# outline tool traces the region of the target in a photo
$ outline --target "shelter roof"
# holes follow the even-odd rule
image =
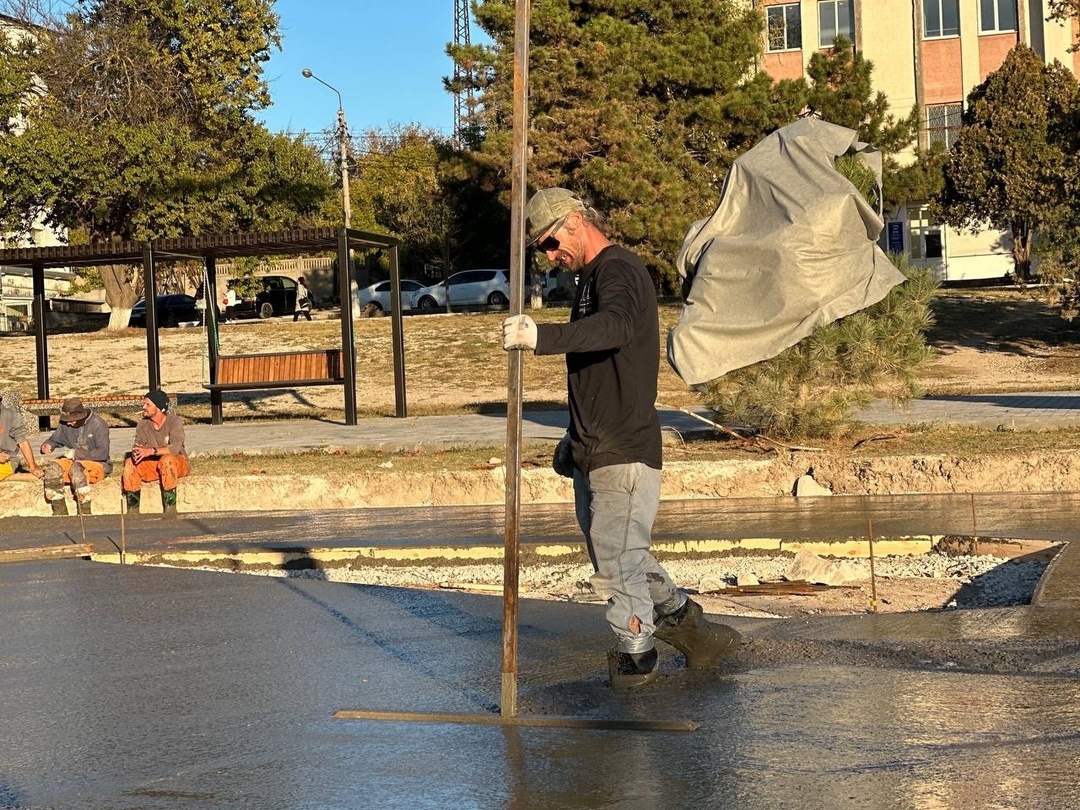
[[[232,233],[190,237],[156,239],[150,242],[156,260],[181,259],[232,258],[249,256],[282,255],[294,256],[337,250],[340,228],[323,227],[260,233]],[[37,247],[0,249],[0,266],[19,267],[76,267],[115,264],[137,264],[143,261],[146,242],[134,241],[119,241],[104,244]],[[399,240],[388,236],[348,229],[349,248],[389,248],[397,245]]]

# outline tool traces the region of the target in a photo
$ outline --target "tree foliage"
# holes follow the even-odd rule
[[[536,186],[565,185],[583,192],[607,215],[610,234],[639,253],[658,276],[672,278],[671,259],[689,224],[712,207],[733,151],[728,140],[737,132],[726,107],[739,101],[734,95],[753,68],[762,24],[761,17],[746,5],[732,0],[675,0],[663,3],[630,0],[539,0],[533,5],[530,71],[530,179]],[[482,164],[502,167],[504,181],[510,167],[514,3],[510,0],[487,0],[476,5],[476,18],[495,44],[476,55],[476,73],[489,81],[483,92],[481,127],[486,136],[476,160]],[[776,109],[773,103],[742,109],[756,116]],[[761,81],[752,88],[773,100],[774,93]],[[769,123],[789,120],[800,108],[796,106]]]
[[[1014,261],[1018,278],[1029,279],[1032,241],[1036,229],[1067,219],[1074,202],[1076,189],[1075,173],[1071,170],[1077,146],[1077,80],[1057,60],[1045,66],[1033,50],[1023,44],[1013,47],[1003,64],[969,94],[960,134],[944,168],[944,187],[936,200],[933,215],[954,227],[980,231],[989,225],[1008,226],[1012,232]]]
[[[268,132],[251,114],[270,102],[261,67],[278,40],[271,0],[206,0],[194,5],[154,0],[82,0],[64,18],[33,29],[33,38],[9,37],[0,46],[0,108],[14,124],[0,141],[0,225],[9,232],[25,233],[38,216],[54,228],[91,242],[185,236],[233,230],[272,229],[318,221],[321,204],[332,191],[330,174],[318,156],[297,138]],[[128,267],[102,271],[108,303],[121,311],[129,309],[137,294],[138,275]]]
[[[530,64],[530,180],[535,186],[564,185],[583,193],[607,218],[607,233],[642,256],[662,291],[677,289],[673,260],[689,225],[713,209],[729,167],[736,158],[767,135],[809,108],[831,121],[851,127],[888,154],[908,146],[917,130],[914,114],[897,121],[887,113],[887,100],[869,86],[872,65],[843,42],[812,59],[810,81],[775,81],[755,68],[761,54],[763,22],[760,10],[738,0],[585,0],[538,0],[533,4]],[[490,47],[451,50],[472,69],[482,101],[473,123],[475,161],[500,175],[505,193],[510,165],[514,3],[510,0],[485,0],[476,6],[477,20],[495,43]]]
[[[1074,19],[1080,17],[1080,0],[1047,0],[1045,11],[1048,15],[1048,20],[1055,20],[1067,24],[1071,24]],[[1071,46],[1070,51],[1075,51],[1078,47],[1077,42]]]

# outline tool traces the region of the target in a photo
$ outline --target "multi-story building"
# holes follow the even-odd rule
[[[830,47],[837,35],[844,34],[861,54],[874,64],[873,85],[885,94],[896,117],[904,117],[916,106],[921,121],[920,146],[936,142],[950,146],[958,135],[967,94],[1003,63],[1008,52],[1019,42],[1028,45],[1047,62],[1057,59],[1080,76],[1080,53],[1069,52],[1077,36],[1077,21],[1048,23],[1045,0],[752,0],[765,16],[767,24],[761,68],[776,79],[803,77],[813,52]],[[992,227],[972,235],[930,220],[925,202],[916,200],[888,213],[883,247],[908,254],[913,264],[931,267],[942,281],[1003,277],[1013,271],[1011,233]]]

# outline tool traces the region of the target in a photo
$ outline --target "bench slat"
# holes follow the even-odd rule
[[[261,390],[323,385],[340,385],[344,383],[342,349],[328,349],[291,352],[274,352],[239,355],[218,355],[215,382],[203,386],[211,394],[211,416],[213,424],[220,424],[222,420],[222,392],[227,391]]]

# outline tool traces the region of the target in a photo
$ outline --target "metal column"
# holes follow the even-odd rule
[[[156,310],[156,275],[154,263],[154,251],[152,242],[144,242],[143,255],[144,289],[144,298],[146,302],[146,333],[147,351],[148,385],[150,390],[157,390],[161,388],[160,357],[158,334],[158,314]]]

